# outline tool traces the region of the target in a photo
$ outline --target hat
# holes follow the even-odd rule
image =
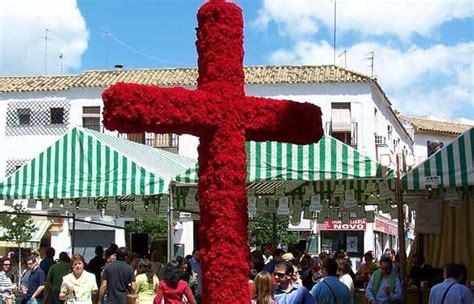
[[[292,253],[288,253],[290,252],[283,254],[282,257],[281,257],[283,261],[291,261],[295,259],[295,258]]]

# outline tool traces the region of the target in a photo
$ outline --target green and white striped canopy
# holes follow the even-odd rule
[[[382,169],[379,163],[361,154],[353,148],[330,136],[324,135],[317,144],[302,145],[274,142],[247,142],[247,183],[266,181],[307,181],[330,180],[360,179],[378,177],[382,177]],[[181,174],[177,176],[175,180],[180,183],[189,184],[196,184],[198,180],[198,164]],[[388,173],[393,175],[392,170]]]
[[[403,190],[418,190],[432,187],[436,188],[461,187],[474,185],[474,169],[473,165],[474,153],[473,147],[474,141],[474,128],[470,128],[446,146],[438,151],[402,177],[402,184]]]
[[[91,130],[80,128],[74,128],[28,163],[6,178],[0,185],[0,199],[50,199],[107,197],[124,196],[146,196],[167,193],[170,182],[176,176],[195,164],[195,160],[162,150]]]

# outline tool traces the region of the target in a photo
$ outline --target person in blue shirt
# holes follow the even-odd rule
[[[27,258],[27,265],[31,271],[31,274],[30,274],[25,297],[22,301],[22,304],[26,303],[27,304],[34,304],[42,302],[43,294],[45,279],[45,274],[43,270],[39,266],[37,260],[35,256],[31,256]]]
[[[438,284],[432,287],[430,292],[429,303],[430,304],[459,303],[460,304],[469,304],[473,303],[473,299],[470,290],[464,285],[466,281],[466,268],[464,265],[451,263],[446,266],[444,274],[445,279],[444,282]]]
[[[314,304],[314,301],[308,291],[305,287],[294,282],[291,279],[293,275],[294,271],[293,265],[289,262],[280,262],[275,265],[273,274],[277,283],[275,290],[275,298],[278,304]]]
[[[325,275],[324,279],[319,283],[313,286],[311,290],[311,295],[314,300],[316,304],[322,303],[331,304],[348,304],[352,302],[351,297],[351,293],[348,287],[343,283],[339,279],[336,274],[338,269],[338,265],[337,261],[333,258],[327,258],[323,264],[323,272]]]
[[[400,282],[398,277],[398,273],[393,270],[392,260],[390,257],[383,255],[380,260],[380,268],[373,272],[369,280],[368,285],[366,289],[366,295],[369,303],[394,303],[398,302],[401,298],[401,287]]]

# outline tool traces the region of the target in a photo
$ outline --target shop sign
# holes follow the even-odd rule
[[[374,230],[377,231],[387,234],[392,235],[398,235],[398,229],[397,225],[383,221],[377,218],[375,221],[375,225]]]
[[[348,223],[344,223],[340,220],[326,220],[324,223],[318,224],[318,229],[319,231],[330,230],[342,230],[340,231],[349,230],[353,230],[358,231],[367,229],[366,228],[366,220],[364,219],[350,219]]]

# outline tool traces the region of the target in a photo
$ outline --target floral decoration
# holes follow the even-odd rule
[[[269,140],[307,144],[316,142],[323,134],[320,108],[311,104],[255,97],[246,97],[244,92],[243,49],[243,21],[241,9],[235,4],[220,0],[211,0],[200,7],[198,14],[197,43],[199,76],[197,90],[189,90],[182,88],[162,88],[144,85],[117,83],[104,91],[104,124],[109,129],[128,133],[143,132],[191,134],[199,137],[199,177],[200,219],[199,235],[201,264],[203,279],[202,303],[250,303],[250,296],[248,291],[249,259],[249,249],[247,243],[248,220],[246,186],[246,140]]]

